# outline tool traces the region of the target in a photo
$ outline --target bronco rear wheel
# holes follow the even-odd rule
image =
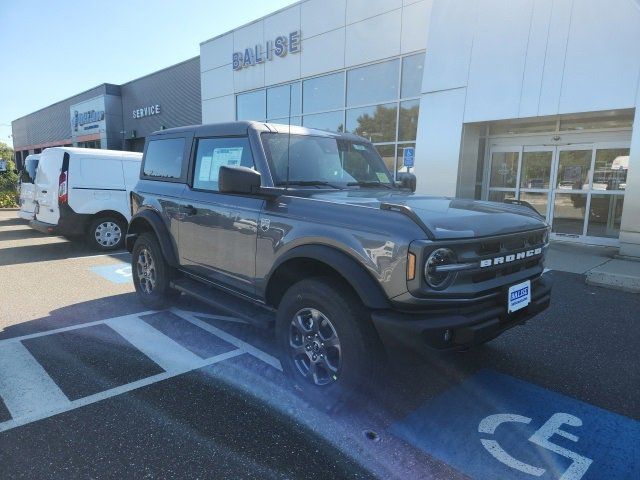
[[[276,333],[282,366],[285,373],[293,382],[295,387],[310,400],[330,409],[335,403],[353,400],[371,380],[371,375],[378,370],[383,359],[381,343],[371,322],[369,313],[354,293],[341,282],[329,277],[319,277],[300,281],[289,288],[279,305],[276,322]]]

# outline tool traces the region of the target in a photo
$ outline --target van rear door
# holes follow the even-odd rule
[[[68,164],[68,154],[62,150],[54,149],[46,149],[41,155],[36,176],[36,220],[53,225],[57,225],[60,217],[60,211],[58,201],[58,193],[60,177],[63,166],[63,158],[67,155],[67,166]]]

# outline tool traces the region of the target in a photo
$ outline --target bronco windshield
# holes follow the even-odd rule
[[[381,185],[390,188],[393,184],[393,179],[374,146],[368,143],[328,137],[274,133],[264,133],[262,139],[266,154],[276,185],[323,185],[344,187],[357,185],[362,186]]]

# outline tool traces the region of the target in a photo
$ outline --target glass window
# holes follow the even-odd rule
[[[490,187],[509,188],[515,188],[516,184],[518,163],[519,152],[493,152],[491,161]]]
[[[20,181],[23,183],[35,183],[36,170],[38,165],[39,161],[38,159],[32,159],[25,160],[25,164],[21,174]]]
[[[399,130],[398,135],[398,141],[415,141],[417,137],[417,130],[419,110],[420,103],[419,100],[411,100],[411,101],[400,102]]]
[[[347,76],[347,106],[354,106],[381,103],[387,101],[398,99],[399,63],[399,59],[358,68],[348,71]]]
[[[219,170],[221,166],[241,166],[253,168],[254,164],[247,138],[217,138],[213,139],[200,139],[198,142],[193,180],[194,188],[214,191],[218,191],[218,186]]]
[[[376,148],[379,154],[382,158],[386,166],[389,171],[393,172],[395,168],[396,152],[396,145],[375,145]]]
[[[295,182],[326,182],[332,185],[348,186],[353,182],[379,182],[388,184],[392,182],[384,163],[373,146],[367,143],[349,141],[328,137],[291,135],[266,133],[262,135],[263,143],[267,157],[273,173],[275,183],[279,185]]]
[[[144,175],[163,178],[182,178],[183,159],[185,143],[185,138],[171,138],[173,139],[152,140],[148,144],[144,161]]]
[[[504,191],[491,191],[490,190],[488,200],[490,201],[503,203],[505,199],[509,198],[510,199],[515,199],[514,192]]]
[[[303,109],[304,113],[310,113],[338,109],[344,107],[344,75],[343,72],[310,79],[303,82]]]
[[[421,88],[423,77],[424,58],[426,54],[423,53],[406,57],[402,60],[402,73],[401,94],[401,98],[419,96],[421,92]]]
[[[372,142],[390,142],[396,140],[397,106],[396,102],[390,104],[359,108],[347,110],[346,117],[346,128],[348,132],[354,133],[368,139]]]
[[[634,117],[633,111],[611,111],[611,112],[588,115],[571,116],[562,118],[560,122],[560,131],[575,131],[614,128],[632,128]]]
[[[594,194],[591,198],[587,234],[590,236],[615,238],[619,237],[624,197],[623,195],[614,195]]]
[[[553,151],[533,151],[523,153],[522,162],[522,167],[520,183],[520,188],[531,189],[548,189],[550,183],[551,167]]]
[[[536,192],[524,192],[520,191],[520,200],[525,201],[535,208],[538,212],[538,213],[544,217],[546,217],[548,202],[548,193]]]
[[[289,117],[279,118],[269,119],[268,122],[278,124],[290,125],[294,125],[301,126],[302,124],[302,117],[300,116],[294,116],[296,117],[287,118]]]
[[[237,116],[237,120],[247,120],[264,121],[266,118],[266,94],[265,89],[253,92],[237,95],[236,100]]]
[[[585,213],[587,195],[578,193],[574,194],[570,193],[561,193],[557,192],[555,197],[554,208],[554,213],[552,231],[558,233],[574,235],[582,235]]]
[[[563,150],[559,152],[559,161],[557,181],[557,188],[560,190],[580,190],[588,188],[588,175],[591,164],[592,150]]]
[[[295,84],[284,85],[267,89],[267,118],[280,118],[299,115],[302,113],[301,83],[293,83]]]
[[[339,111],[335,112],[331,112],[311,115],[305,115],[302,122],[305,127],[336,132],[340,132],[344,131],[344,111]]]
[[[595,165],[592,190],[625,190],[626,186],[629,161],[629,148],[620,148],[618,149],[600,149],[596,150]]]

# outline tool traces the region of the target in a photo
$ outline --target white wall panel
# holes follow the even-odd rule
[[[402,25],[401,48],[401,53],[407,53],[426,48],[427,37],[431,11],[433,4],[433,0],[423,0],[403,8],[402,13]]]
[[[202,105],[202,121],[204,124],[231,121],[235,121],[235,96],[233,95],[226,96],[213,99],[203,100]]]
[[[525,67],[522,83],[522,92],[519,109],[519,117],[526,117],[538,115],[541,88],[545,62],[545,58],[547,47],[547,41],[549,34],[549,26],[553,5],[553,0],[536,0],[534,3],[529,32],[529,36]]]
[[[463,122],[463,117],[466,89],[460,88],[451,90],[430,93],[422,96],[419,117],[419,125],[416,149],[415,172],[418,178],[417,185],[417,192],[436,195],[455,196],[457,182]]]
[[[559,109],[559,113],[634,107],[640,67],[640,9],[628,0],[581,0],[574,3],[566,55]]]
[[[346,46],[345,63],[347,67],[373,61],[384,58],[399,55],[400,51],[401,25],[401,10],[397,9],[388,13],[381,15],[347,26],[346,35]]]
[[[201,74],[201,84],[202,100],[219,97],[225,95],[232,94],[234,90],[233,83],[233,71],[231,65],[225,65],[215,69],[206,71]]]
[[[431,22],[428,28],[423,85],[423,92],[429,92],[461,87],[467,85],[468,74],[474,35],[477,6],[477,0],[435,0],[431,12]]]
[[[244,52],[246,48],[254,48],[256,44],[260,44],[264,42],[264,21],[261,20],[233,32],[234,36],[234,51]],[[234,71],[234,87],[236,93],[241,91],[264,87],[264,64],[260,64],[244,68],[238,71]]]
[[[470,64],[465,118],[467,122],[517,117],[519,108],[531,16],[534,0],[484,0],[478,12],[476,35],[473,45],[473,52]]]
[[[347,0],[346,17],[347,24],[358,22],[376,15],[400,8],[402,5],[402,0]]]
[[[301,58],[302,52],[293,54],[289,54],[285,57],[281,58],[274,55],[273,60],[265,62],[264,66],[265,72],[265,85],[271,85],[297,79],[300,77]],[[302,50],[304,50],[304,45],[302,45]]]
[[[540,99],[538,111],[538,115],[542,116],[547,115],[554,115],[558,113],[559,102],[561,89],[569,27],[571,19],[572,0],[554,0],[552,10],[547,43],[544,69],[540,94]]]
[[[346,0],[310,0],[301,4],[301,26],[303,39],[307,38],[345,26]]]
[[[229,33],[201,45],[200,48],[200,58],[201,56],[200,67],[202,72],[224,65],[232,63],[232,54],[234,50],[233,33]]]
[[[280,35],[287,35],[291,32],[300,29],[300,13],[301,11],[299,3],[291,7],[264,18],[264,40],[273,40]]]
[[[345,29],[341,28],[311,38],[303,39],[301,57],[301,77],[306,77],[344,68],[345,48]]]

